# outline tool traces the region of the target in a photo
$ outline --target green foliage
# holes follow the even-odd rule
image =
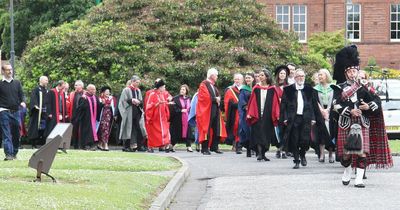
[[[323,56],[326,59],[333,65],[335,56],[337,52],[345,46],[344,39],[344,33],[343,29],[338,31],[332,32],[324,32],[316,33],[312,34],[310,38],[309,37],[308,45],[309,51],[313,54],[319,54]]]
[[[88,9],[95,5],[95,0],[45,0],[47,1],[39,0],[20,0],[14,2],[15,52],[17,56],[20,56],[25,48],[28,40],[31,40],[35,37],[42,34],[48,29],[61,24],[65,22],[69,22],[78,18],[84,15]],[[3,1],[0,5],[0,21],[1,47],[2,51],[8,53],[10,50],[10,18],[8,12],[8,1]],[[8,58],[10,54],[6,54]]]
[[[36,83],[28,80],[43,75],[49,75],[51,80],[63,79],[68,80],[82,79],[87,83],[93,83],[99,86],[106,84],[119,91],[133,74],[138,74],[144,78],[143,85],[148,88],[157,77],[163,77],[166,81],[168,89],[175,92],[183,82],[195,89],[205,77],[207,69],[211,67],[216,67],[220,70],[219,85],[222,89],[231,83],[231,73],[254,70],[266,65],[272,69],[277,65],[292,62],[302,66],[306,70],[321,67],[321,61],[314,56],[306,56],[295,35],[281,31],[276,25],[263,11],[263,6],[254,0],[189,0],[185,1],[171,0],[106,0],[99,6],[94,8],[81,20],[72,22],[50,30],[30,42],[24,54],[22,74],[27,75],[23,78],[29,90]]]

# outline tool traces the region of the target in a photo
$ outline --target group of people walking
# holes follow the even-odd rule
[[[189,87],[182,84],[178,95],[174,97],[167,91],[165,81],[158,78],[154,83],[154,87],[143,95],[140,89],[140,77],[133,76],[122,91],[118,100],[112,96],[110,87],[102,87],[100,95],[96,97],[96,86],[90,83],[84,91],[84,83],[79,80],[74,83],[75,90],[67,95],[68,89],[65,82],[59,81],[53,89],[47,90],[48,78],[44,76],[40,77],[38,86],[32,91],[29,109],[30,117],[28,136],[34,147],[38,144],[43,144],[45,139],[56,125],[61,122],[71,122],[73,126],[72,144],[75,148],[109,150],[108,145],[112,124],[117,122],[116,117],[120,116],[118,139],[122,141],[123,151],[132,152],[139,150],[153,152],[155,148],[173,152],[177,142],[185,142],[188,153],[192,151],[191,140],[195,139],[196,149],[204,155],[210,155],[212,151],[218,154],[224,153],[219,149],[219,142],[231,143],[237,154],[242,154],[242,148],[246,148],[246,156],[251,157],[254,152],[258,161],[271,161],[266,155],[272,145],[277,148],[276,157],[281,159],[293,155],[294,169],[307,165],[306,154],[310,147],[314,148],[321,162],[325,162],[325,150],[329,151],[329,163],[335,162],[334,152],[345,169],[342,179],[344,185],[349,184],[352,166],[356,168],[357,176],[355,182],[355,187],[364,187],[362,180],[368,165],[374,165],[378,168],[387,168],[393,165],[385,131],[380,99],[366,80],[366,74],[359,70],[358,52],[356,46],[347,46],[337,54],[333,77],[338,85],[332,85],[332,76],[327,69],[318,70],[318,83],[313,87],[305,83],[306,72],[293,64],[282,65],[275,68],[273,72],[265,68],[254,72],[248,72],[243,75],[239,73],[234,74],[232,85],[226,88],[222,95],[216,85],[219,70],[212,68],[208,70],[206,79],[202,81],[193,97],[189,97]],[[4,149],[6,156],[5,160],[15,159],[18,151],[17,130],[18,121],[15,115],[20,106],[25,106],[21,84],[10,75],[11,65],[3,64],[2,69],[3,78],[0,84],[0,116]]]

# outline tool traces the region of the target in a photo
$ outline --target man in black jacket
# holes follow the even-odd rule
[[[20,81],[12,79],[13,70],[10,64],[2,64],[1,71],[2,75],[2,79],[0,82],[0,120],[4,150],[6,156],[4,160],[6,161],[15,159],[18,152],[20,135],[19,132],[19,114],[18,110],[20,105],[26,107],[25,103],[23,101],[23,94],[22,87]]]
[[[284,88],[281,102],[280,121],[286,126],[284,134],[285,149],[293,154],[295,166],[293,168],[298,170],[300,162],[302,166],[306,166],[307,162],[305,156],[306,151],[309,149],[311,138],[311,126],[316,123],[316,116],[315,109],[317,106],[316,95],[315,91],[311,86],[304,84],[305,80],[305,71],[298,69],[295,74],[295,83]]]

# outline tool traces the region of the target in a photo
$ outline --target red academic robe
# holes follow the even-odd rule
[[[237,105],[239,101],[239,89],[235,86],[231,86],[226,89],[226,90],[224,98],[224,105],[226,125],[226,129],[231,139],[233,136],[236,143],[239,141],[238,129],[239,125],[239,115],[237,107]]]
[[[253,90],[249,100],[248,106],[248,110],[247,114],[251,117],[246,119],[247,123],[251,125],[255,123],[259,120],[259,112],[257,100],[254,91],[256,89],[265,89],[270,90],[268,89],[273,89],[275,92],[273,99],[272,107],[272,111],[271,115],[273,124],[274,126],[278,126],[278,123],[280,111],[280,106],[279,91],[279,87],[273,86],[263,87],[258,84],[253,87]]]
[[[167,99],[165,93],[162,93],[157,90],[153,90],[153,91],[149,93],[146,104],[145,115],[146,121],[145,125],[148,137],[148,146],[151,148],[164,146],[170,144],[169,119],[169,109]]]
[[[196,120],[198,128],[199,138],[199,143],[201,143],[207,140],[208,133],[210,132],[210,137],[212,138],[213,134],[213,129],[210,128],[211,110],[212,102],[211,95],[205,83],[209,81],[204,80],[201,84],[200,84],[198,92],[198,101],[196,107]],[[224,121],[223,121],[221,113],[218,115],[220,116],[219,123],[219,131],[218,136],[220,136],[222,142],[227,136],[227,135]],[[209,145],[213,144],[212,143],[212,139],[211,139],[209,139]],[[218,92],[216,88],[215,87],[215,91]]]

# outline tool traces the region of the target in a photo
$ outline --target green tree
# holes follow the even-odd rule
[[[277,27],[275,22],[268,17],[263,11],[263,6],[254,0],[189,0],[185,1],[173,0],[106,0],[100,5],[92,9],[83,19],[71,22],[49,30],[29,43],[27,48],[23,55],[23,65],[20,71],[27,88],[31,88],[34,83],[30,78],[36,78],[43,74],[48,75],[54,80],[62,79],[69,80],[81,79],[88,83],[94,83],[98,85],[108,85],[118,92],[133,74],[138,74],[143,77],[144,86],[150,87],[156,77],[163,77],[166,81],[168,88],[173,92],[178,89],[181,84],[186,83],[193,88],[197,87],[200,81],[205,78],[207,67],[217,67],[220,71],[219,87],[226,87],[231,81],[231,73],[254,70],[266,65],[273,69],[276,65],[293,62],[302,66],[307,70],[321,67],[319,58],[307,56],[294,34],[284,32]]]
[[[334,63],[334,59],[337,52],[345,46],[344,37],[344,33],[343,29],[338,31],[330,32],[325,32],[315,33],[311,35],[308,42],[308,46],[310,53],[315,54],[319,54],[323,56],[323,58],[327,59],[330,63],[332,66]]]
[[[85,15],[89,8],[95,5],[95,0],[48,0],[44,1],[42,0],[16,0],[14,2],[15,50],[16,56],[20,56],[25,48],[27,41],[32,39],[37,36],[40,35],[50,28],[57,26],[65,22],[69,22]],[[9,56],[10,46],[10,18],[8,13],[9,1],[2,1],[0,4],[0,17],[1,47],[2,51],[5,52],[7,57]]]

